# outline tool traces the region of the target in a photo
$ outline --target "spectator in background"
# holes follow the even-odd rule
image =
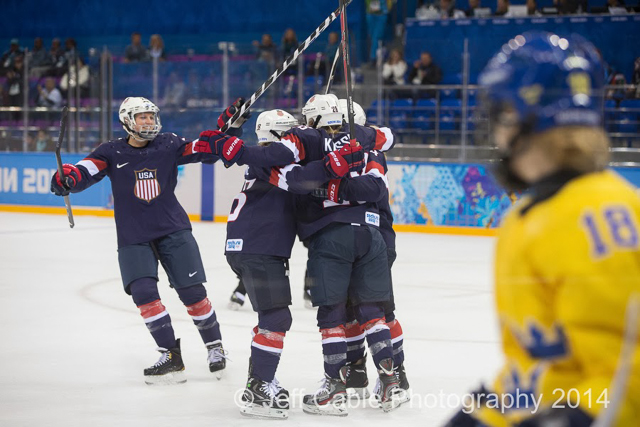
[[[480,0],[469,0],[468,3],[469,7],[464,12],[466,17],[474,17],[476,9],[480,8]]]
[[[542,14],[538,9],[536,0],[528,0],[526,1],[527,11],[527,15],[530,16],[542,16]]]
[[[124,62],[128,63],[133,62],[139,62],[149,60],[147,48],[142,45],[141,38],[141,34],[137,32],[133,32],[131,35],[131,44],[126,47],[125,51]]]
[[[383,65],[382,74],[385,85],[405,85],[405,74],[408,68],[407,63],[403,60],[401,52],[397,49],[391,49],[388,59]]]
[[[297,37],[295,32],[292,28],[288,28],[285,32],[282,39],[282,48],[283,58],[289,57],[296,49],[298,45]],[[293,75],[297,74],[297,60],[290,65],[290,66],[285,72],[286,75]]]
[[[8,105],[20,107],[24,104],[23,86],[24,62],[24,55],[16,55],[13,59],[13,65],[7,72],[6,90],[8,97]],[[22,112],[16,111],[11,113],[11,118],[17,121],[22,118]]]
[[[61,76],[65,73],[66,69],[66,58],[63,50],[61,44],[61,40],[58,38],[53,38],[49,52],[50,59],[52,66],[47,73],[47,75],[56,76],[56,77]]]
[[[553,4],[557,7],[559,14],[580,14],[588,12],[588,4],[587,0],[553,0]]]
[[[18,39],[15,38],[10,41],[10,45],[9,49],[4,53],[0,59],[0,66],[2,70],[2,75],[6,75],[8,71],[12,70],[14,66],[15,60],[18,56],[24,55],[24,51],[20,47]]]
[[[511,13],[509,12],[510,0],[497,0],[497,5],[495,13],[494,11],[494,16],[507,17],[511,17]]]
[[[457,19],[465,17],[465,13],[462,11],[455,8],[455,4],[453,0],[439,0],[439,15],[440,19]]]
[[[635,98],[640,98],[640,57],[637,57],[634,62],[634,69],[632,79],[632,84],[636,86],[635,89]]]
[[[253,45],[257,48],[257,59],[261,61],[265,62],[271,65],[274,65],[277,59],[277,47],[274,42],[270,34],[266,33],[262,35],[261,42],[253,41]]]
[[[425,51],[420,54],[420,59],[415,61],[409,75],[408,79],[411,84],[418,85],[432,85],[440,83],[442,79],[442,72],[439,66],[433,62],[431,54]],[[427,90],[425,91],[419,91],[417,94],[421,97],[434,97],[437,91],[433,90]]]
[[[163,99],[163,105],[166,107],[182,107],[185,102],[187,93],[187,89],[186,85],[179,76],[177,72],[173,71],[169,76],[168,83],[165,88],[165,91]]]
[[[45,84],[43,88],[39,83],[37,87],[39,94],[37,101],[37,105],[41,107],[58,108],[62,107],[63,100],[62,95],[60,91],[56,86],[56,80],[52,77],[47,77],[45,80]]]
[[[35,139],[34,146],[35,151],[41,152],[44,151],[54,151],[54,144],[52,139],[45,129],[39,129],[37,135]]]
[[[30,73],[31,77],[39,78],[46,73],[52,64],[51,59],[48,53],[44,47],[43,40],[40,36],[34,39],[34,44],[30,59]]]
[[[153,34],[150,38],[148,53],[152,61],[156,57],[160,61],[166,61],[166,53],[163,38],[158,34]]]
[[[90,91],[90,69],[79,56],[76,60],[76,66],[71,66],[66,73],[62,76],[60,84],[62,91],[67,92],[69,88],[74,89],[78,84],[80,89],[80,97],[84,98],[89,97]],[[76,78],[76,71],[78,76]]]
[[[378,47],[378,41],[383,38],[390,6],[387,3],[388,0],[365,0],[366,6],[366,12],[367,28],[370,45],[369,62],[372,69],[376,64],[376,55]]]
[[[607,9],[608,13],[613,14],[627,14],[628,12],[626,9],[625,5],[624,0],[607,0]]]

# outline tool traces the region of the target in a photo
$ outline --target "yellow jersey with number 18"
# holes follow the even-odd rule
[[[625,332],[631,325],[626,324],[626,311],[634,295],[640,296],[640,198],[635,188],[613,171],[604,171],[569,178],[548,184],[539,192],[523,198],[507,216],[498,236],[495,265],[495,295],[506,362],[493,385],[493,391],[500,395],[513,394],[515,405],[511,408],[504,407],[497,418],[495,413],[484,420],[490,424],[507,425],[531,416],[537,400],[540,408],[577,407],[596,419],[606,409],[616,410],[614,426],[640,426],[640,353],[637,336],[627,344],[636,345],[631,355],[621,360]],[[614,402],[615,392],[614,375],[624,365],[625,390],[618,402]]]

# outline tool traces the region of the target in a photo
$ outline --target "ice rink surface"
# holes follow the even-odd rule
[[[269,422],[242,417],[234,401],[240,397],[246,379],[252,327],[257,323],[257,316],[247,305],[237,312],[227,309],[228,299],[237,282],[223,255],[226,224],[217,223],[194,223],[194,233],[201,250],[208,279],[206,287],[221,324],[224,347],[230,354],[224,379],[218,381],[209,373],[204,344],[181,302],[161,272],[160,295],[172,318],[176,336],[181,338],[188,383],[174,386],[146,386],[141,371],[158,360],[155,345],[130,297],[123,292],[117,260],[115,225],[112,218],[77,216],[75,229],[69,229],[65,216],[0,213],[0,426],[30,426],[124,427],[129,426],[252,426]],[[294,406],[286,423],[292,426],[363,425],[440,426],[457,408],[462,395],[493,376],[502,362],[491,288],[494,238],[399,233],[397,243],[398,258],[393,269],[397,316],[404,329],[405,364],[412,391],[412,401],[387,414],[362,402],[351,408],[347,418],[321,417],[304,414],[300,408],[301,394],[316,391],[322,376],[321,343],[315,320],[315,310],[305,309],[301,298],[307,250],[297,242],[291,260],[293,326],[286,338],[277,378],[292,394]],[[370,390],[376,380],[372,360],[368,360]]]

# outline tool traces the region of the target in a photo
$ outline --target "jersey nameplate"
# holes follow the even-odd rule
[[[380,215],[372,212],[366,212],[365,215],[365,222],[368,224],[374,225],[379,227],[380,223]]]
[[[226,250],[229,251],[242,251],[243,243],[243,239],[228,239],[226,245]]]

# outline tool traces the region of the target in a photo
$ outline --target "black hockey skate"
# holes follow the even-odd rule
[[[410,386],[408,382],[405,370],[403,363],[402,362],[399,366],[395,367],[394,368],[398,376],[399,382],[399,387],[404,390],[408,392]],[[407,392],[407,396],[408,398],[408,394]]]
[[[348,375],[348,367],[344,366],[340,371],[340,378],[332,378],[325,375],[320,388],[313,394],[304,396],[303,401],[303,411],[307,414],[341,416],[347,416],[348,414],[346,403],[346,379]]]
[[[145,383],[150,385],[165,384],[171,384],[186,383],[186,378],[184,374],[185,367],[182,360],[180,346],[180,339],[176,339],[176,347],[170,349],[158,348],[161,356],[157,363],[150,367],[144,370]]]
[[[264,419],[287,419],[289,407],[289,395],[288,391],[281,387],[275,378],[272,382],[263,381],[254,376],[249,376],[241,401],[240,410],[241,414],[250,417]]]
[[[239,310],[243,305],[245,301],[246,297],[246,295],[236,290],[237,291],[234,291],[230,298],[230,302],[228,304],[228,308],[235,311]]]
[[[366,365],[366,354],[364,357],[348,365],[349,369],[346,381],[347,396],[353,399],[367,399],[371,396],[368,390],[368,381]]]
[[[220,341],[218,341],[205,345],[208,351],[208,359],[210,372],[214,373],[217,379],[220,380],[226,367],[227,352],[223,348],[222,344]]]
[[[394,368],[393,361],[390,357],[382,360],[380,363],[379,376],[374,393],[376,398],[384,412],[392,411],[408,400],[406,391],[400,388],[398,374]]]

